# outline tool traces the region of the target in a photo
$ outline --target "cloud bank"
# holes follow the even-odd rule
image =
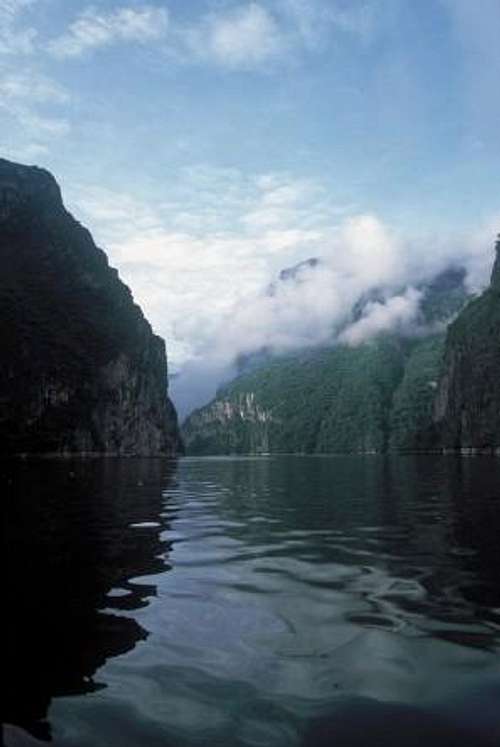
[[[409,288],[403,295],[394,295],[385,302],[371,302],[367,304],[360,319],[349,326],[340,333],[337,339],[341,343],[346,343],[353,347],[368,341],[377,335],[384,332],[397,331],[404,334],[410,334],[419,310],[419,304],[423,294],[415,288]]]
[[[213,60],[217,63],[232,68],[257,66],[266,61],[280,56],[285,51],[286,42],[275,19],[264,7],[255,2],[235,8],[222,14],[212,14],[203,19],[198,28],[192,28],[188,37],[190,47],[194,52],[202,57]]]
[[[214,393],[216,384],[231,374],[236,357],[264,349],[283,352],[336,340],[352,345],[360,344],[380,332],[394,329],[408,331],[419,313],[420,294],[416,286],[452,265],[464,265],[471,290],[478,291],[487,283],[492,263],[492,239],[500,224],[500,213],[465,237],[405,237],[374,214],[360,212],[355,205],[334,204],[323,184],[278,173],[247,175],[233,169],[213,169],[203,165],[180,171],[170,192],[158,196],[156,204],[142,203],[130,195],[111,193],[101,188],[80,187],[72,196],[72,209],[90,225],[158,332],[166,338],[172,372],[180,372],[172,387],[182,414]],[[269,285],[285,269],[309,257],[321,257],[319,264],[301,266],[294,278]],[[383,300],[366,304],[361,318],[352,323],[352,306],[376,287]]]

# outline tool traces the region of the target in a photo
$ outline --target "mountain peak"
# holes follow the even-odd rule
[[[16,214],[24,212],[24,209],[34,210],[41,214],[48,210],[63,209],[61,193],[60,189],[54,177],[47,170],[34,166],[28,166],[15,163],[4,159],[0,159],[0,224],[8,221]]]
[[[157,455],[174,453],[178,447],[176,415],[167,394],[167,365],[164,342],[154,334],[128,288],[109,265],[105,253],[95,245],[90,234],[64,208],[60,190],[54,177],[45,170],[0,160],[0,340],[2,351],[0,366],[0,449],[3,454],[48,453],[60,454],[81,453]]]
[[[320,262],[320,258],[312,257],[298,263],[292,267],[286,268],[281,271],[279,275],[279,280],[281,281],[296,280],[301,273],[303,271],[307,269],[313,269],[317,267]]]

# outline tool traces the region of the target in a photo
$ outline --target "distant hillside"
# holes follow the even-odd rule
[[[149,324],[101,250],[96,247],[89,233],[64,209],[58,184],[47,171],[0,160],[0,442],[0,454],[36,453],[172,454],[178,449],[179,437],[175,411],[167,396],[167,369],[164,341],[153,334]]]
[[[286,452],[383,452],[389,450],[414,450],[426,447],[433,416],[433,407],[444,351],[445,323],[462,308],[467,299],[463,269],[451,269],[420,289],[422,293],[420,326],[422,335],[404,337],[396,334],[381,334],[368,343],[353,347],[338,345],[302,351],[297,354],[279,357],[261,355],[237,378],[219,391],[214,401],[191,415],[184,424],[183,433],[187,451],[194,454]],[[359,318],[365,305],[374,298],[361,299],[353,311],[353,319]],[[294,276],[289,272],[286,279]]]

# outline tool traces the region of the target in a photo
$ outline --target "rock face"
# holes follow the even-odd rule
[[[496,255],[495,261],[492,273],[491,283],[491,287],[495,288],[500,290],[500,234],[498,234],[496,243],[495,247]]]
[[[96,247],[90,234],[65,210],[58,185],[49,173],[38,168],[22,166],[0,159],[0,340],[2,353],[0,363],[0,454],[35,453],[92,453],[122,455],[174,455],[179,445],[176,413],[167,396],[167,368],[164,341],[153,334],[149,324],[101,250]]]
[[[468,304],[449,328],[446,341],[443,370],[436,399],[434,415],[437,443],[445,449],[491,451],[500,453],[500,235],[496,244],[496,258],[489,288],[479,297]]]
[[[188,419],[185,425],[184,437],[189,445],[189,452],[195,454],[220,454],[243,453],[261,454],[269,452],[273,417],[271,410],[256,402],[256,394],[252,391],[245,391],[217,399],[209,406],[193,413]]]

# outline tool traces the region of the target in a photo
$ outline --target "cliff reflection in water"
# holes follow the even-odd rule
[[[168,487],[176,464],[162,460],[110,460],[5,462],[0,466],[6,510],[6,533],[7,597],[4,612],[6,622],[5,651],[3,658],[4,688],[2,721],[21,726],[39,739],[50,740],[51,730],[46,716],[52,698],[61,695],[89,693],[103,687],[93,676],[108,659],[130,650],[149,634],[125,612],[147,605],[148,599],[156,594],[156,587],[132,579],[169,570],[165,559],[169,544],[160,539],[160,532],[167,527],[161,516],[163,491]],[[132,525],[149,522],[143,527]]]
[[[500,742],[500,588],[498,584],[500,520],[500,460],[495,458],[459,459],[452,457],[284,457],[181,459],[174,479],[167,462],[122,461],[18,463],[11,472],[9,489],[10,567],[13,571],[8,606],[10,616],[7,719],[40,736],[48,717],[56,747],[207,747],[401,747],[499,746]],[[26,747],[25,734],[11,728],[5,730],[8,747]],[[94,691],[89,697],[55,697]],[[173,570],[164,574],[167,551]]]

